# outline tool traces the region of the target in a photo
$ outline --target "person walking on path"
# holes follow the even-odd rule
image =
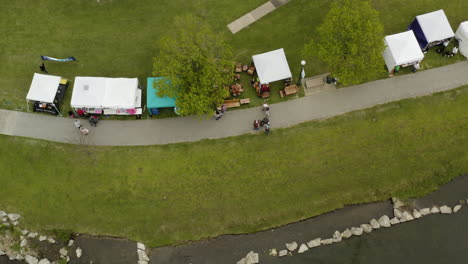
[[[269,135],[270,131],[270,122],[269,122],[267,123],[266,123],[264,127],[265,127],[265,131],[266,135]]]
[[[222,116],[222,114],[217,108],[215,111],[215,120],[219,120]]]
[[[48,71],[47,71],[45,66],[44,63],[41,63],[39,66],[40,70],[43,72],[47,73],[48,75]]]
[[[83,126],[82,125],[79,129],[80,131],[83,135],[87,135],[89,132],[90,131]]]
[[[254,128],[254,130],[258,130],[260,125],[260,121],[258,120],[254,120],[253,126]]]
[[[80,129],[82,126],[80,120],[76,119],[78,120],[75,120],[74,124],[77,129]]]
[[[265,111],[266,117],[269,118],[270,116],[270,108],[268,104],[266,103],[264,103],[263,106],[263,111]]]

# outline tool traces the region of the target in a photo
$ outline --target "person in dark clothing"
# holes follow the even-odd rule
[[[45,66],[44,63],[41,63],[40,66],[39,65],[41,71],[47,73],[49,72],[47,71]]]
[[[258,120],[254,120],[253,126],[254,128],[254,130],[258,130],[260,125],[260,121]]]

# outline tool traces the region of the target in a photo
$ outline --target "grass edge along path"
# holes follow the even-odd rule
[[[69,229],[82,233],[118,236],[144,242],[151,246],[174,244],[226,234],[249,233],[279,226],[311,217],[348,205],[383,200],[393,196],[407,198],[425,195],[457,176],[468,171],[467,137],[468,125],[468,86],[429,96],[393,102],[319,121],[312,121],[289,128],[273,130],[272,135],[245,135],[223,139],[155,146],[127,147],[106,147],[78,146],[0,135],[0,187],[0,208],[9,212],[17,212],[24,216],[24,225],[33,230]]]

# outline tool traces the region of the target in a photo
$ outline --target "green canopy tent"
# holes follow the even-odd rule
[[[160,97],[157,95],[158,89],[158,87],[155,87],[155,81],[165,80],[170,83],[170,80],[166,78],[162,77],[151,77],[147,78],[147,106],[149,115],[151,116],[154,114],[159,114],[159,109],[162,108],[174,108],[174,110],[177,114],[176,108],[175,99],[167,96]]]

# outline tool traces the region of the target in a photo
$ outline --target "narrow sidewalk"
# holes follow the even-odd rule
[[[273,130],[280,127],[286,127],[312,120],[334,116],[355,110],[367,108],[375,105],[407,98],[422,96],[459,87],[468,84],[468,61],[411,74],[376,81],[301,98],[271,105],[271,126]],[[90,133],[86,138],[85,144],[98,145],[124,146],[135,145],[152,145],[194,141],[205,139],[213,139],[239,135],[251,132],[253,120],[262,118],[263,114],[259,107],[227,112],[220,120],[208,119],[208,120],[191,117],[131,121],[105,120],[99,123],[97,128],[90,128]],[[28,113],[4,110],[0,110],[0,134],[27,137],[76,144],[82,144],[83,140],[75,127],[71,118],[64,118]]]

